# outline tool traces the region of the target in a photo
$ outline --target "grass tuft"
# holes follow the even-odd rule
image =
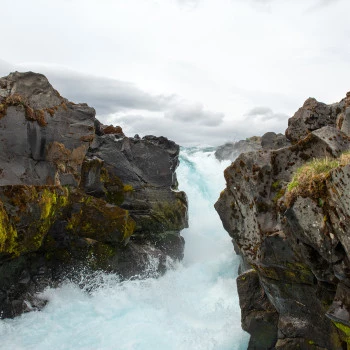
[[[328,178],[330,171],[338,167],[350,164],[350,150],[341,154],[340,158],[334,159],[330,158],[314,159],[297,169],[291,181],[287,186],[286,201],[287,206],[290,206],[298,196],[315,198],[316,199],[322,198],[325,187],[325,180]]]

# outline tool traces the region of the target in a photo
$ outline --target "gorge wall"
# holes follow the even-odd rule
[[[42,307],[46,302],[37,298],[35,293],[50,285],[55,285],[67,276],[73,279],[80,269],[91,271],[100,270],[117,273],[123,278],[145,276],[149,273],[158,274],[165,271],[168,258],[181,259],[183,255],[184,241],[179,232],[187,226],[187,199],[185,193],[177,190],[176,169],[178,165],[179,146],[163,137],[147,136],[141,139],[137,135],[133,138],[126,137],[120,127],[102,125],[95,117],[95,110],[84,104],[75,104],[60,96],[43,75],[30,72],[26,73],[16,72],[0,79],[0,314],[2,318],[15,316],[23,312]],[[157,262],[150,272],[150,258]]]
[[[256,151],[241,154],[225,171],[226,187],[215,205],[224,227],[232,238],[236,252],[241,256],[240,274],[237,280],[243,328],[252,335],[248,349],[350,349],[350,167],[349,163],[350,137],[350,94],[340,102],[328,106],[310,97],[289,121],[286,132],[287,142],[281,147],[261,147]],[[292,179],[301,167],[314,159],[325,159],[320,164],[333,164],[316,175],[309,174],[300,183]],[[342,161],[344,154],[348,161]]]

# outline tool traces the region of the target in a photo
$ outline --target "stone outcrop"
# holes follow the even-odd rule
[[[345,152],[350,151],[350,136],[338,121],[350,112],[345,100],[329,106],[308,98],[302,108],[290,119],[286,133],[292,145],[277,149],[263,149],[253,152],[241,154],[225,171],[226,186],[215,206],[225,228],[232,237],[236,252],[241,256],[242,260],[237,282],[242,314],[242,327],[252,335],[248,349],[345,349],[350,347],[350,261],[350,211],[350,166],[340,162],[317,179],[311,177],[306,191],[292,192],[290,183],[297,170],[306,163],[314,159],[336,160]]]
[[[179,146],[164,137],[147,136],[141,139],[126,137],[120,127],[102,125],[95,117],[95,110],[84,104],[75,104],[60,96],[43,75],[32,73],[15,73],[0,79],[0,293],[0,317],[13,317],[23,312],[42,307],[46,302],[36,298],[34,294],[49,285],[56,285],[67,276],[75,277],[70,271],[94,271],[98,270],[119,274],[121,278],[140,277],[150,274],[156,275],[165,271],[169,258],[177,260],[183,257],[184,241],[179,232],[187,226],[187,199],[185,193],[178,191],[175,171],[178,165]]]
[[[288,127],[285,133],[288,139],[294,143],[307,136],[311,132],[325,126],[330,126],[335,127],[337,123],[337,120],[342,119],[345,111],[345,98],[340,102],[329,105],[319,102],[314,98],[308,98],[303,105],[288,122]]]
[[[241,153],[245,153],[265,149],[277,149],[285,147],[291,144],[284,134],[277,134],[273,132],[267,132],[261,137],[255,136],[236,142],[230,142],[218,147],[215,152],[216,158],[221,161],[226,160],[234,161]]]

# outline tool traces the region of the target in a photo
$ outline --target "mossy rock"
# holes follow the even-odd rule
[[[135,224],[134,220],[130,217],[129,212],[119,207],[105,202],[104,200],[90,196],[80,192],[72,193],[70,200],[73,203],[71,216],[68,220],[66,228],[68,233],[82,237],[93,239],[100,242],[117,244],[123,242],[127,242],[129,238],[134,232]]]
[[[43,240],[54,221],[61,216],[64,209],[69,204],[69,194],[67,188],[55,186],[33,186],[18,185],[14,186],[7,186],[1,187],[0,194],[0,254],[17,256],[26,253],[36,251],[41,247]]]

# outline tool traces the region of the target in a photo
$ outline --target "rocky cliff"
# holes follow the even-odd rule
[[[241,257],[240,274],[237,281],[242,317],[242,327],[252,335],[248,349],[350,349],[350,343],[350,134],[350,94],[340,102],[328,106],[310,97],[289,121],[286,135],[291,143],[282,148],[261,149],[257,151],[241,154],[225,171],[226,187],[215,205],[224,227],[232,237],[235,250]]]
[[[102,125],[95,117],[95,110],[84,104],[75,104],[60,96],[43,75],[32,73],[15,73],[0,79],[0,313],[1,317],[11,317],[26,311],[42,307],[45,302],[36,298],[34,294],[49,285],[55,285],[66,276],[71,274],[72,269],[91,271],[99,270],[118,273],[122,278],[147,275],[150,271],[155,274],[164,272],[168,258],[181,259],[183,255],[184,241],[179,232],[187,226],[187,201],[185,193],[178,191],[175,169],[178,165],[179,146],[163,137],[147,136],[141,139],[137,135],[133,138],[126,137],[120,127]],[[150,267],[150,260],[157,262]]]
[[[262,137],[254,136],[246,139],[235,142],[228,142],[221,146],[217,147],[215,154],[216,158],[221,161],[226,160],[234,161],[240,154],[265,149],[277,149],[288,146],[290,142],[285,135],[279,134],[272,132],[266,132]]]

